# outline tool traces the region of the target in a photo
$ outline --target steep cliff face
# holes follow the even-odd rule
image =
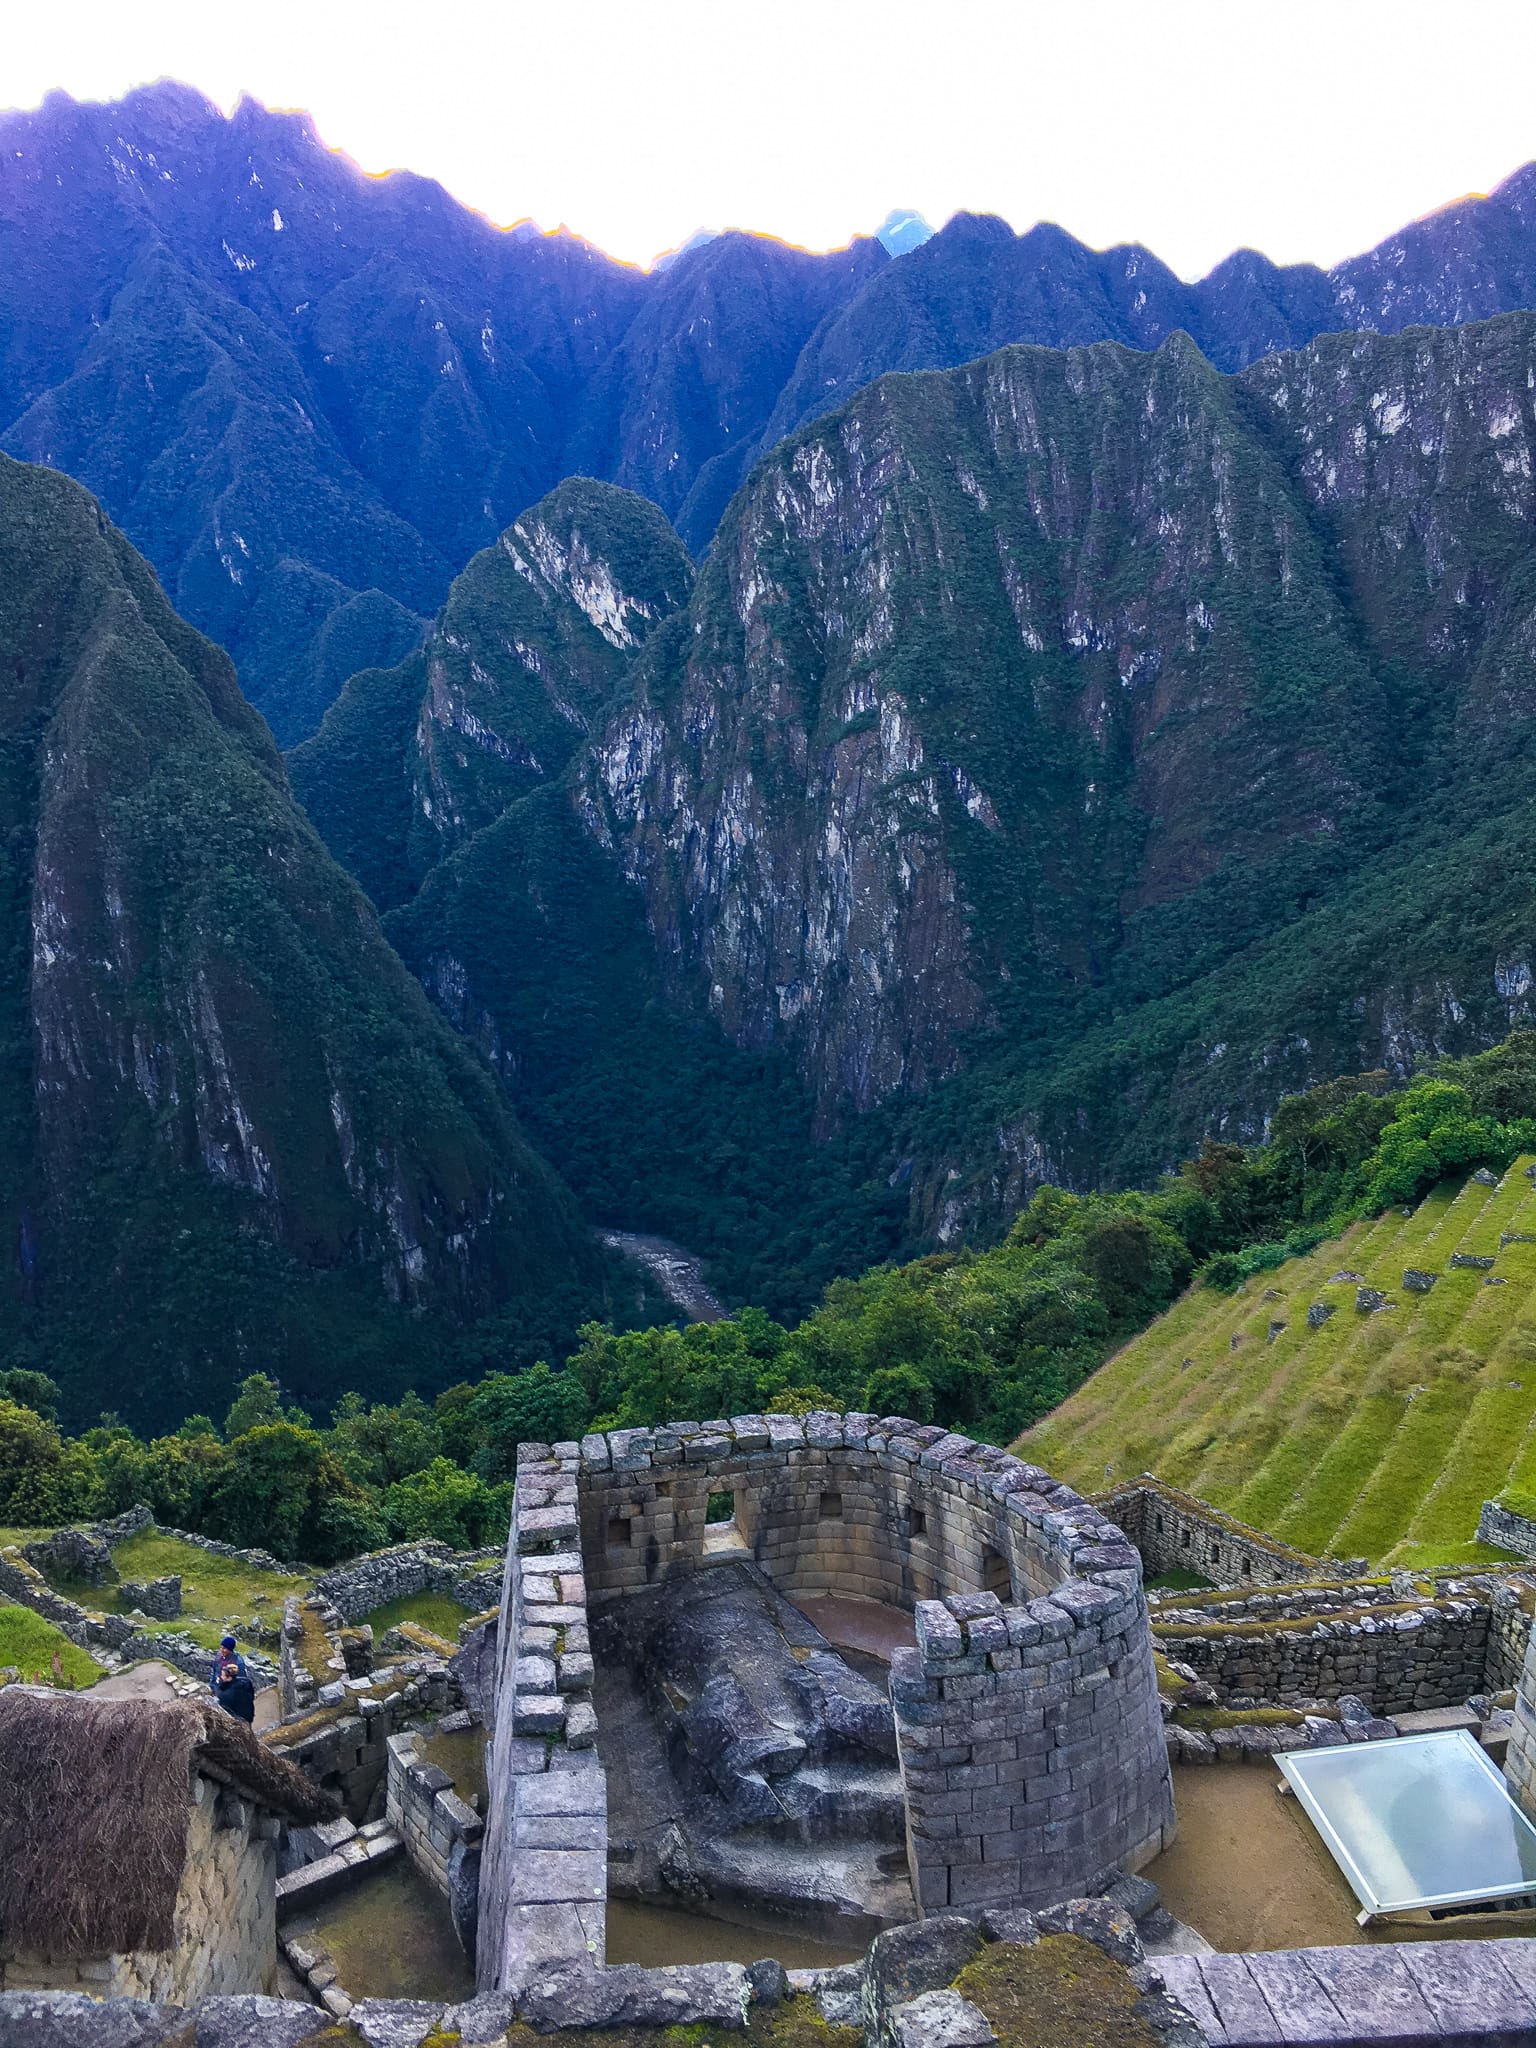
[[[0,458],[0,728],[4,933],[0,964],[7,1086],[0,1175],[8,1251],[0,1304],[0,1340],[34,1324],[95,1401],[156,1417],[218,1402],[246,1360],[276,1358],[292,1385],[325,1387],[318,1298],[353,1298],[363,1319],[390,1305],[459,1321],[510,1301],[535,1315],[564,1289],[600,1298],[600,1274],[567,1196],[525,1145],[489,1077],[444,1028],[380,935],[373,913],[321,847],[295,804],[266,728],[241,698],[227,657],[175,618],[149,571],[77,484]]]
[[[1039,1180],[1149,1175],[1208,1130],[1253,1136],[1281,1093],[1333,1074],[1487,1043],[1525,1013],[1535,939],[1528,831],[1536,318],[1513,315],[1462,329],[1327,338],[1227,377],[1181,335],[1157,351],[1008,349],[954,371],[888,379],[772,452],[734,503],[686,606],[588,673],[571,652],[593,629],[569,580],[550,583],[550,662],[596,711],[530,795],[531,769],[454,767],[461,830],[421,836],[450,719],[434,724],[425,669],[353,682],[300,771],[322,818],[348,785],[343,710],[395,690],[401,863],[424,883],[390,928],[441,1004],[528,1085],[537,1073],[566,1107],[538,1130],[565,1164],[585,1087],[620,1133],[631,1108],[602,1063],[666,1019],[686,1038],[706,1011],[723,1043],[799,1077],[849,1206],[884,1230],[886,1187],[918,1241],[947,1241],[1016,1205]],[[528,671],[510,638],[465,610],[454,630],[464,700],[503,743],[532,732]],[[484,569],[533,594],[502,549]],[[577,1179],[596,1188],[589,1131]],[[616,532],[637,502],[610,494]],[[549,1019],[580,1018],[555,1046]]]
[[[289,758],[296,789],[328,843],[384,909],[406,899],[432,867],[524,795],[562,777],[572,756],[600,725],[624,679],[630,658],[658,623],[687,604],[693,568],[674,531],[654,504],[610,486],[577,477],[562,484],[468,563],[423,649],[393,671],[369,671],[352,678],[316,736]]]
[[[1294,842],[1351,833],[1374,805],[1381,693],[1329,588],[1316,539],[1286,473],[1242,427],[1229,386],[1186,341],[1149,356],[1106,347],[1074,353],[1010,350],[949,376],[891,380],[766,460],[719,538],[699,587],[682,665],[642,664],[636,699],[607,730],[587,784],[595,830],[611,837],[665,941],[701,965],[725,1029],[742,1043],[796,1046],[826,1112],[925,1086],[957,1064],[967,1033],[996,1021],[1006,993],[1049,1007],[1109,976],[1135,914],[1285,857]]]

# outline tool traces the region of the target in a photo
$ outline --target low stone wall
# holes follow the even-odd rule
[[[449,1712],[460,1703],[446,1664],[436,1659],[412,1658],[374,1672],[367,1679],[341,1680],[341,1697],[294,1722],[281,1724],[267,1733],[268,1745],[304,1770],[315,1782],[336,1793],[353,1822],[365,1821],[376,1796],[381,1796],[388,1768],[388,1739],[424,1714]]]
[[[347,1622],[359,1622],[386,1604],[425,1591],[445,1591],[462,1600],[469,1612],[483,1607],[497,1597],[501,1586],[503,1554],[499,1552],[456,1553],[436,1539],[425,1539],[386,1548],[335,1567],[317,1578],[315,1590],[332,1603]]]
[[[1364,1571],[1364,1560],[1339,1561],[1316,1558],[1272,1538],[1148,1473],[1091,1497],[1091,1503],[1122,1529],[1138,1551],[1148,1577],[1181,1570],[1196,1573],[1217,1586],[1234,1588],[1267,1583],[1286,1583]]]
[[[1157,1624],[1158,1646],[1212,1687],[1220,1703],[1247,1702],[1306,1705],[1354,1693],[1381,1715],[1459,1704],[1484,1689],[1487,1675],[1490,1608],[1486,1599],[1448,1597],[1403,1608],[1293,1620],[1204,1621],[1191,1625],[1160,1614]]]
[[[1510,1551],[1520,1557],[1536,1559],[1536,1521],[1489,1499],[1482,1504],[1477,1529],[1477,1537],[1479,1541]]]
[[[479,1853],[471,1859],[468,1852],[478,1848],[484,1833],[484,1820],[458,1795],[451,1775],[420,1754],[421,1732],[407,1731],[389,1738],[386,1819],[404,1841],[408,1857],[445,1898],[478,1890]]]

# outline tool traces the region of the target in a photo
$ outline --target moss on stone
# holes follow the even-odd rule
[[[988,1947],[956,1977],[954,1988],[983,2012],[997,2034],[1001,2048],[1160,2048],[1160,2036],[1137,2008],[1139,1993],[1125,1970],[1092,1944],[1072,1934],[1050,1935],[1028,1946],[999,1942]]]
[[[1281,1707],[1241,1709],[1213,1707],[1182,1707],[1175,1711],[1175,1725],[1202,1731],[1243,1726],[1274,1727],[1303,1725],[1307,1717],[1302,1711]],[[1315,1710],[1320,1717],[1337,1719],[1337,1712],[1322,1708]]]

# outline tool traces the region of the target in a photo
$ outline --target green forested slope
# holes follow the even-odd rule
[[[46,1360],[75,1416],[113,1407],[154,1422],[216,1405],[253,1362],[269,1366],[300,1394],[435,1375],[434,1357],[468,1319],[501,1311],[508,1347],[555,1344],[604,1299],[602,1266],[565,1190],[529,1149],[485,1066],[447,1029],[381,935],[373,911],[325,851],[294,801],[267,729],[241,697],[228,658],[175,617],[148,568],[76,483],[0,457],[0,1224],[0,1359]]]

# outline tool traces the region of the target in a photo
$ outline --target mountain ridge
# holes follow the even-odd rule
[[[645,1002],[754,1058],[792,1066],[815,1109],[805,1172],[859,1162],[847,1204],[887,1239],[894,1195],[911,1245],[983,1237],[1042,1180],[1144,1182],[1210,1133],[1253,1139],[1276,1098],[1337,1073],[1475,1049],[1522,1020],[1532,944],[1524,766],[1533,732],[1528,660],[1536,593],[1525,567],[1536,464],[1536,316],[1518,313],[1459,328],[1326,338],[1227,375],[1178,333],[1153,354],[1106,342],[1064,352],[1016,345],[957,369],[887,377],[774,448],[733,503],[688,598],[617,664],[609,706],[558,769],[440,858],[412,822],[414,724],[442,713],[401,671],[353,679],[294,769],[323,829],[351,775],[346,734],[367,729],[366,701],[395,704],[398,885],[388,926],[403,952],[448,1008],[518,1044],[532,1022],[498,960],[534,956],[578,1009],[594,1003],[567,930],[642,912],[648,943],[633,972]],[[500,747],[525,743],[517,674],[495,632],[466,613],[450,623]],[[510,937],[505,905],[552,894],[538,877],[559,839],[560,873],[587,877],[560,916]],[[616,522],[656,518],[642,500],[588,484]],[[612,1147],[624,1154],[625,1100],[597,1083]],[[647,1224],[710,1252],[673,1212]],[[561,1166],[568,1137],[548,1124],[542,1142]]]
[[[739,232],[718,236],[649,274],[613,261],[571,235],[498,229],[413,172],[372,179],[320,145],[308,117],[243,101],[228,118],[190,88],[166,81],[105,105],[53,95],[35,112],[0,115],[0,447],[78,475],[155,564],[174,603],[235,655],[246,689],[286,745],[313,731],[347,664],[393,666],[418,639],[461,565],[567,474],[584,469],[655,497],[697,554],[757,457],[889,370],[951,368],[1009,343],[1156,345],[1180,327],[1228,370],[1334,327],[1394,331],[1413,321],[1460,322],[1536,301],[1536,168],[1517,172],[1487,198],[1457,202],[1328,272],[1239,251],[1191,285],[1135,244],[1094,252],[1048,223],[1018,234],[994,217],[962,215],[896,260],[871,236],[822,257]]]

